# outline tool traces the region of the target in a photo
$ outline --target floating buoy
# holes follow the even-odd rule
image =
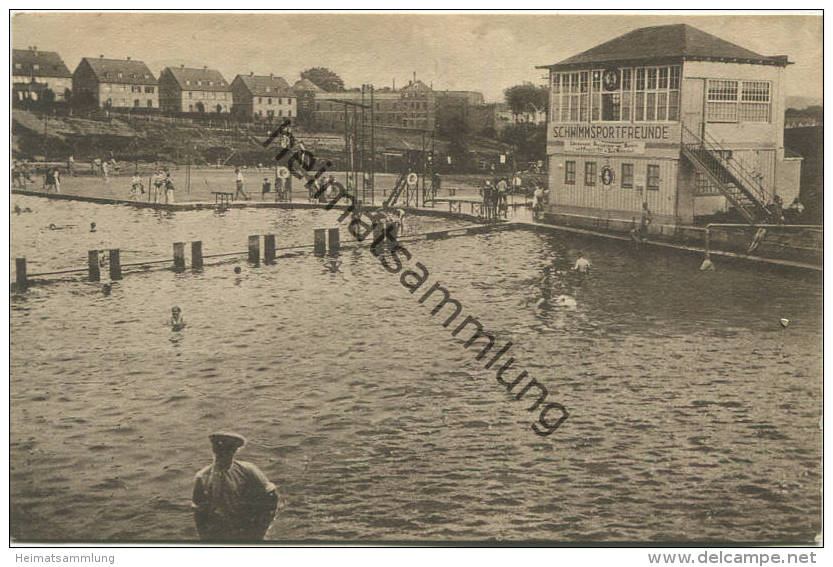
[[[781,326],[785,328],[790,324],[790,320],[786,318],[781,318],[780,321]]]

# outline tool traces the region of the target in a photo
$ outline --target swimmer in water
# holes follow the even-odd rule
[[[95,222],[91,222],[90,227],[90,232],[96,232],[96,224]]]
[[[591,267],[590,261],[583,256],[583,252],[579,251],[577,260],[573,268],[573,270],[579,273],[588,273]]]
[[[240,274],[242,271],[241,267],[240,266],[236,266],[234,269],[234,273],[236,274]]]
[[[182,330],[186,325],[181,313],[181,309],[177,306],[172,306],[172,313],[170,323],[172,330],[177,331]]]
[[[14,212],[19,215],[20,214],[22,213],[22,210],[19,205],[15,204],[14,208]]]
[[[102,291],[105,296],[109,296],[111,294],[112,286],[111,284],[107,283],[105,283],[102,288]]]

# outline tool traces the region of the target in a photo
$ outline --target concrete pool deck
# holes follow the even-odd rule
[[[446,238],[502,230],[532,230],[540,232],[565,232],[608,239],[623,242],[631,242],[630,237],[619,233],[529,220],[511,219],[483,224],[483,219],[475,215],[427,207],[402,207],[411,214],[415,214],[470,221],[478,224],[472,227],[451,229],[404,237],[403,241],[409,240]],[[780,258],[773,258],[684,244],[657,239],[647,239],[641,245],[702,255],[706,253],[723,258],[752,263],[813,272],[823,274],[823,265]],[[216,203],[205,201],[191,201],[172,204],[156,203],[61,193],[51,193],[13,188],[11,194],[40,197],[57,200],[65,200],[173,211],[213,210],[219,208]],[[226,208],[243,209],[247,208],[262,209],[319,209],[325,207],[323,203],[258,201],[249,200],[236,202],[223,206]],[[348,206],[335,204],[334,209],[344,210]]]

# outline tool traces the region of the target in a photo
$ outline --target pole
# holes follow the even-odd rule
[[[317,256],[324,256],[326,249],[326,229],[322,228],[320,229],[314,229],[314,254]]]
[[[191,244],[191,248],[192,270],[199,270],[203,268],[202,243],[201,241],[192,241]]]
[[[349,130],[349,118],[348,105],[344,103],[344,107],[345,147],[345,151],[344,155],[345,161],[345,186],[349,195],[350,188],[349,181],[350,153]]]
[[[185,244],[182,242],[175,242],[173,245],[173,257],[174,266],[175,270],[185,270]]]
[[[109,249],[109,268],[110,278],[112,281],[121,280],[122,278],[120,262],[120,249]]]
[[[340,250],[340,239],[339,228],[329,228],[328,231],[328,246],[330,254],[337,254]]]
[[[276,255],[276,236],[273,234],[264,235],[264,261],[266,264],[270,264],[274,263]]]
[[[26,258],[25,257],[21,258],[15,258],[16,270],[16,282],[18,290],[22,290],[26,288],[27,282],[27,273]]]
[[[374,88],[372,84],[369,85],[370,91],[371,118],[370,131],[370,152],[371,156],[370,175],[371,204],[375,205],[375,159],[376,155],[375,150],[375,117],[374,94]]]
[[[250,235],[248,238],[248,260],[255,265],[259,265],[260,259],[260,235]]]
[[[91,282],[95,282],[100,281],[100,273],[99,254],[98,250],[88,250],[88,277]]]

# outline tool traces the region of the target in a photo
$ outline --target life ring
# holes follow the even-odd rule
[[[417,184],[418,180],[418,175],[414,172],[412,172],[408,174],[407,179],[407,183],[412,186]]]
[[[290,175],[290,172],[288,168],[284,166],[280,166],[277,170],[277,176],[281,179],[288,179]]]

